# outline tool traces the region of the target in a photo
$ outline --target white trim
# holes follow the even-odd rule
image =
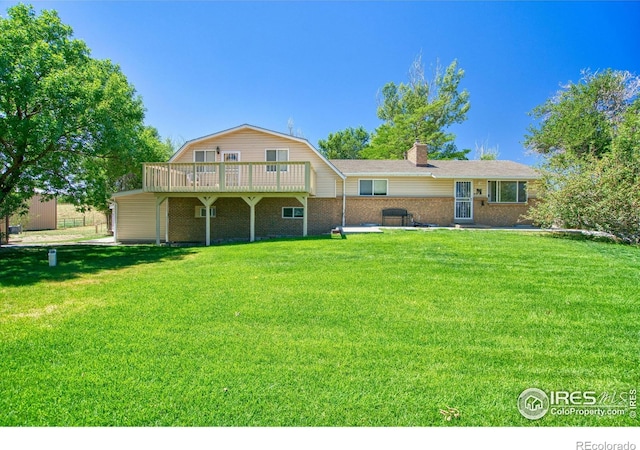
[[[431,173],[411,173],[397,172],[393,173],[389,172],[358,172],[356,173],[346,173],[344,174],[347,178],[352,177],[390,177],[394,178],[411,177],[426,177],[437,178]]]
[[[454,198],[454,220],[467,220],[474,221],[474,211],[473,204],[474,200],[473,185],[473,181],[468,179],[462,180],[454,180],[454,190],[453,194]],[[469,197],[457,197],[457,183],[469,183]],[[463,203],[469,203],[469,213],[470,217],[458,217],[457,214],[458,209],[457,206],[458,202]]]
[[[275,166],[284,162],[290,162],[290,148],[265,148],[265,162],[269,163],[273,162]],[[274,151],[276,152],[276,161],[271,161],[267,160],[267,152]],[[286,160],[282,161],[278,159],[278,155],[280,151],[286,151]],[[288,172],[288,165],[284,165],[286,166],[280,168],[280,172]],[[270,166],[266,164],[265,169],[266,172],[275,172],[278,170],[269,170]]]
[[[221,151],[221,162],[241,162],[241,152],[237,150],[229,150],[225,151]],[[237,161],[225,161],[224,156],[228,154],[236,154],[239,156],[238,157]]]
[[[193,158],[193,162],[201,162],[205,163],[210,162],[217,162],[217,152],[218,151],[214,150],[204,149],[206,150],[193,150],[192,154]],[[204,154],[204,161],[196,161],[196,153],[198,153],[199,152],[203,152]],[[206,161],[207,153],[213,153],[213,157],[214,157],[213,161]]]
[[[281,218],[286,219],[304,219],[305,215],[305,209],[304,207],[294,206],[286,206],[281,208]],[[291,217],[287,217],[283,214],[285,209],[291,209],[292,211],[292,215]],[[302,210],[303,215],[301,216],[296,216],[295,214],[295,210]]]
[[[443,176],[444,175],[436,176],[434,174],[433,178],[442,179],[451,179],[464,181],[469,180],[488,180],[505,181],[525,181],[534,180],[538,178],[527,177],[511,176],[488,176],[484,175],[480,176],[476,175],[472,176],[453,176],[449,175]]]
[[[134,189],[136,190],[123,191],[115,193],[111,195],[111,198],[126,197],[124,196],[135,195],[136,195],[144,193],[146,192],[142,189]]]
[[[509,205],[520,205],[527,204],[529,199],[528,185],[525,185],[525,199],[523,202],[517,201],[518,196],[519,188],[518,184],[522,182],[528,183],[528,180],[516,179],[498,179],[492,178],[486,180],[487,194],[487,203],[493,205],[498,205],[502,204]],[[492,181],[501,182],[512,182],[519,183],[516,185],[516,202],[509,202],[493,200],[494,201],[490,200],[490,187],[489,183]],[[500,187],[496,186],[496,193],[499,193],[499,188]]]
[[[382,178],[360,178],[357,180],[358,188],[358,196],[369,197],[381,197],[390,196],[389,187],[389,180]],[[362,194],[361,191],[360,181],[372,181],[372,194]],[[386,194],[375,194],[375,181],[386,181]]]
[[[303,209],[303,217],[302,215],[303,223],[303,235],[305,238],[308,234],[308,216],[307,212],[308,208],[308,197],[306,196],[298,196],[297,199],[302,205]]]
[[[204,206],[195,206],[195,218],[200,218],[204,219],[206,216],[206,207]],[[210,218],[214,218],[218,215],[217,214],[216,206],[209,206],[210,212]]]

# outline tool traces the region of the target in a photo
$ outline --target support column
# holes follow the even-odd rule
[[[303,237],[306,237],[308,233],[308,212],[307,208],[308,202],[308,197],[306,196],[297,196],[296,198],[303,206]]]
[[[264,197],[257,196],[247,197],[243,196],[242,199],[249,205],[250,209],[250,242],[255,242],[255,205]]]
[[[157,196],[156,199],[156,245],[160,245],[160,228],[161,230],[160,221],[160,209],[161,205],[167,198],[167,196]]]
[[[206,214],[205,218],[206,220],[205,231],[206,229],[205,244],[206,246],[210,246],[210,230],[211,232],[210,225],[210,206],[216,201],[218,197],[203,196],[198,198],[204,205],[206,209]]]

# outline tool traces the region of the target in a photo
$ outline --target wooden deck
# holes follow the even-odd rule
[[[315,194],[315,172],[309,162],[236,162],[204,163],[197,163],[145,163],[143,169],[143,190],[147,192],[166,193],[298,193]]]

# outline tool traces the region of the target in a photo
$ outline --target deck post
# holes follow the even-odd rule
[[[278,162],[276,165],[276,190],[279,192],[281,189],[280,169],[280,165]]]
[[[147,169],[145,164],[143,162],[142,167],[142,176],[143,174],[142,185],[143,189],[146,193],[147,189]]]
[[[307,207],[308,203],[307,201],[308,197],[306,196],[296,196],[297,200],[303,205],[303,237],[306,237],[308,233],[308,214]]]
[[[255,196],[249,197],[243,196],[242,199],[249,205],[250,209],[250,242],[255,242],[255,206],[263,197],[259,196]]]
[[[211,220],[210,213],[210,207],[217,199],[217,197],[211,197],[208,196],[204,197],[197,197],[205,206],[206,210],[205,220],[206,218],[205,231],[206,234],[205,239],[205,245],[210,247],[210,218]]]
[[[167,174],[167,183],[168,187],[167,191],[170,192],[171,192],[171,183],[172,171],[171,166],[167,164],[166,166]]]

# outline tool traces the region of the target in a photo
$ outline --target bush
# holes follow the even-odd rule
[[[593,158],[576,161],[562,169],[547,169],[541,184],[539,194],[540,202],[531,210],[530,218],[543,226],[560,226],[608,232],[626,243],[640,244],[640,163],[637,159],[625,157],[617,153],[610,153],[599,159]]]

